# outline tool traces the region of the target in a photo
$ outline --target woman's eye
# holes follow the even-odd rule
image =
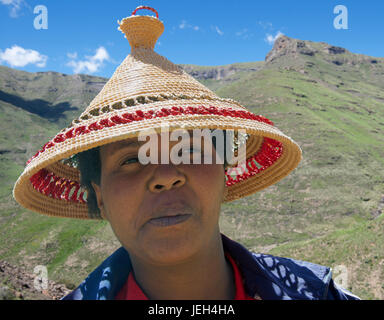
[[[192,148],[181,149],[179,152],[179,154],[180,156],[182,152],[189,153],[201,152],[199,151],[201,150],[194,148],[190,147]]]
[[[138,163],[139,161],[140,160],[136,157],[131,157],[133,158],[129,158],[123,161],[122,165],[129,164]]]

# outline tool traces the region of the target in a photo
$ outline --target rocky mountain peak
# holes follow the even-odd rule
[[[284,35],[282,35],[276,39],[273,47],[271,51],[266,55],[265,62],[268,63],[274,61],[279,58],[284,56],[287,57],[297,58],[301,55],[308,56],[313,56],[318,53],[322,55],[326,59],[342,54],[350,54],[349,51],[341,47],[330,45],[324,42],[316,42],[305,40],[294,39]]]
[[[282,35],[276,39],[274,43],[274,45],[271,51],[266,55],[265,62],[269,63],[275,60],[280,57],[284,56],[291,55],[295,56],[297,53],[297,42],[295,39],[288,37],[284,35]],[[301,47],[305,47],[305,43],[303,42],[298,46]]]

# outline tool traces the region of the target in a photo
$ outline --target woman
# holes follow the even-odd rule
[[[353,299],[358,298],[333,284],[330,268],[305,262],[253,253],[219,232],[219,217],[221,204],[252,194],[279,181],[296,168],[301,159],[301,151],[298,145],[274,126],[267,118],[253,114],[233,100],[220,98],[169,61],[152,50],[164,27],[154,8],[138,7],[129,18],[120,21],[120,30],[124,32],[133,49],[105,86],[84,112],[50,141],[27,162],[27,166],[14,187],[14,198],[26,208],[48,215],[87,219],[107,219],[122,246],[89,275],[80,286],[64,299],[213,299],[217,300],[302,299]],[[157,17],[136,15],[136,10],[145,8],[155,12]]]

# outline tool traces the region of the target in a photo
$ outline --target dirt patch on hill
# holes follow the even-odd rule
[[[62,284],[58,284],[52,281],[48,280],[48,284],[47,289],[41,289],[44,285],[38,285],[38,274],[30,274],[24,271],[22,268],[12,265],[6,261],[0,261],[0,300],[59,300],[71,291]]]

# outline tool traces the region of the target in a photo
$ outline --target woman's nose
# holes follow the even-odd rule
[[[149,191],[157,193],[164,191],[169,190],[180,187],[184,185],[186,181],[185,175],[179,172],[176,167],[172,164],[159,164],[155,169],[152,177],[149,183]]]

